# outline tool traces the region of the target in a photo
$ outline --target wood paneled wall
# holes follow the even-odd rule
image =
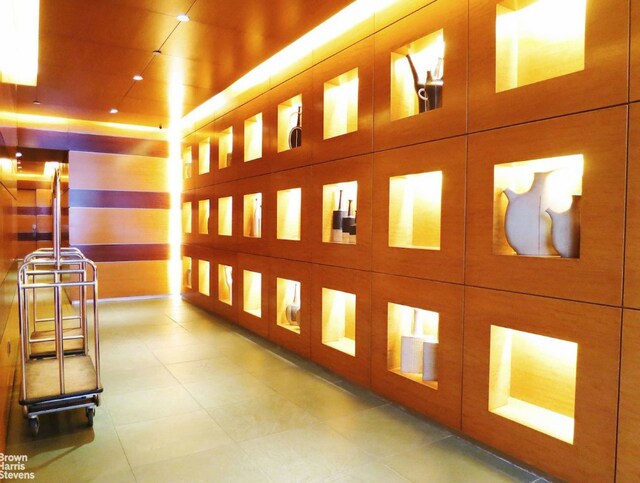
[[[183,234],[184,299],[240,324],[324,366],[564,481],[614,481],[637,481],[640,475],[635,439],[640,429],[640,377],[636,368],[637,322],[640,305],[640,225],[637,214],[640,204],[640,105],[638,99],[640,52],[636,41],[640,31],[640,0],[586,0],[584,10],[583,65],[572,72],[551,73],[564,65],[540,66],[541,79],[503,89],[499,61],[498,15],[507,4],[515,9],[534,3],[475,0],[418,1],[391,22],[374,19],[308,55],[301,69],[275,74],[198,125],[183,141],[191,162],[183,196],[192,230]],[[580,254],[575,258],[518,256],[506,244],[503,213],[494,214],[497,196],[504,197],[495,177],[496,165],[581,155],[584,169],[581,175]],[[570,376],[576,395],[561,402],[572,409],[570,438],[561,439],[532,422],[510,418],[490,408],[492,365],[499,357],[499,343],[492,347],[491,325],[578,345],[574,375]],[[390,179],[435,171],[443,173],[439,247],[404,246],[390,242]],[[411,45],[443,29],[446,65],[441,109],[393,118],[394,58],[403,59]],[[388,361],[394,333],[390,303],[439,313],[438,381],[416,381],[393,372]],[[357,298],[356,328],[356,355],[352,358],[329,347],[322,338],[323,313],[321,287],[355,294]],[[330,184],[357,182],[358,227],[356,244],[328,243],[323,230],[323,189]],[[329,138],[323,129],[326,83],[356,68],[358,73],[357,129]],[[302,147],[278,152],[278,106],[299,95],[302,99]],[[278,239],[279,194],[300,188],[300,239]],[[287,328],[282,322],[282,280],[301,284],[299,326]],[[245,121],[261,112],[264,120],[261,159],[243,157]],[[249,239],[243,231],[243,199],[261,193],[262,237]],[[262,274],[262,288],[249,311],[242,309],[246,271]],[[233,268],[233,306],[220,304],[220,264]],[[220,198],[233,197],[233,217],[229,231],[218,235]],[[223,131],[233,128],[231,166],[220,168],[217,161]],[[554,400],[553,390],[543,385],[532,388],[533,406],[544,411],[540,398]],[[199,170],[201,143],[209,144],[211,171]],[[536,51],[558,54],[550,35]],[[556,2],[539,2],[550,8],[549,18],[556,16]],[[210,208],[208,219],[199,213],[201,202]]]
[[[169,224],[168,162],[165,158],[131,155],[96,153],[70,151],[69,156],[69,222],[70,244],[81,249],[86,256],[98,263],[100,291],[99,298],[111,298],[168,294]]]

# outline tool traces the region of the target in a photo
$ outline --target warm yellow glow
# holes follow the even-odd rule
[[[244,160],[245,162],[257,159],[262,157],[263,131],[262,112],[244,121]]]
[[[422,373],[415,372],[402,372],[401,368],[402,352],[402,337],[414,337],[432,343],[439,341],[439,313],[421,308],[388,302],[387,307],[387,369],[392,372],[434,389],[438,389],[437,381],[423,379]]]
[[[243,270],[243,310],[257,317],[261,318],[262,314],[262,274],[260,273],[247,270]]]
[[[182,257],[183,286],[186,288],[192,288],[192,261],[191,257]]]
[[[4,83],[33,86],[37,85],[39,47],[39,20],[40,4],[39,0],[0,0],[0,82]]]
[[[234,99],[241,93],[267,80],[272,76],[287,69],[296,64],[303,58],[307,56],[315,49],[327,44],[363,22],[373,17],[376,13],[381,12],[400,0],[356,0],[345,8],[274,55],[239,79],[223,91],[199,106],[183,118],[183,126],[187,128],[212,115],[227,104],[230,99]]]
[[[329,289],[322,287],[322,343],[352,356],[356,356],[356,295],[351,293]]]
[[[298,109],[302,107],[302,95],[299,94],[278,105],[277,145],[277,151],[282,152],[291,149],[289,145],[289,134],[292,128],[296,126]]]
[[[325,185],[323,187],[323,242],[351,243],[349,241],[337,240],[332,234],[333,211],[343,211],[345,216],[356,216],[357,208],[357,196],[358,186],[357,181],[351,181]],[[340,192],[342,192],[342,200],[340,205]],[[349,204],[351,204],[351,213],[349,213]]]
[[[286,240],[292,240],[297,241],[301,239],[301,188],[294,188],[290,189],[277,191],[277,239]]]
[[[419,82],[426,83],[427,71],[431,71],[434,78],[436,78],[436,69],[440,70],[438,76],[442,76],[444,72],[444,64],[443,60],[439,63],[439,59],[444,59],[445,46],[444,41],[444,30],[439,30],[405,45],[397,50],[391,52],[391,79],[390,102],[390,119],[395,120],[414,115],[419,113],[418,98],[415,91],[412,73],[406,55],[410,55],[419,77]]]
[[[358,89],[359,83],[357,67],[324,83],[323,124],[323,139],[327,139],[357,131],[358,127]]]
[[[261,213],[262,201],[262,193],[252,193],[244,195],[243,200],[243,236],[246,237],[260,238],[262,229]]]
[[[232,236],[232,213],[233,197],[222,197],[218,199],[218,235],[225,236]]]
[[[43,173],[46,178],[52,178],[54,175],[56,170],[60,167],[60,163],[55,161],[49,161],[45,162]]]
[[[558,212],[566,211],[572,205],[572,195],[582,195],[582,180],[584,169],[584,156],[580,154],[509,163],[494,165],[494,195],[497,202],[497,209],[506,209],[507,203],[506,198],[502,193],[507,187],[518,193],[523,193],[529,190],[532,184],[536,172],[551,172],[546,185],[551,209]]]
[[[199,143],[198,171],[200,175],[204,174],[209,173],[210,169],[210,138],[208,137]]]
[[[507,90],[583,70],[584,64],[586,12],[587,0],[530,0],[523,2],[512,0],[506,0],[496,5],[496,92]]]
[[[230,127],[220,132],[218,137],[219,141],[218,158],[218,165],[219,169],[227,168],[231,165],[233,152],[233,129],[234,128]]]
[[[441,212],[443,171],[430,172],[391,177],[389,181],[389,246],[394,247],[439,250],[441,237]]]
[[[210,213],[210,202],[207,198],[207,200],[199,200],[198,205],[198,234],[207,234],[209,233],[208,229]]]
[[[488,409],[492,412],[573,445],[576,378],[578,347],[577,343],[492,325],[491,330],[489,391]]]
[[[192,202],[184,202],[182,205],[182,227],[183,231],[187,234],[192,232]]]
[[[218,300],[228,305],[232,305],[232,289],[233,285],[232,268],[231,266],[220,264],[218,264]]]
[[[299,320],[292,323],[287,320],[287,308],[295,305],[297,295],[297,303],[300,305],[302,285],[299,281],[292,280],[276,277],[276,321],[277,325],[299,334],[300,333]]]
[[[203,260],[198,260],[198,292],[206,296],[210,296],[210,262]]]
[[[193,163],[192,158],[192,150],[191,146],[186,146],[182,153],[183,175],[183,179],[188,179],[192,177],[193,170],[192,167]]]
[[[16,125],[20,127],[30,128],[63,132],[70,132],[88,134],[111,135],[122,137],[129,137],[162,140],[166,140],[171,134],[167,132],[169,130],[161,130],[156,127],[110,122],[94,121],[73,119],[51,116],[45,116],[11,112],[4,111],[0,111],[0,124]],[[182,138],[182,132],[178,136]]]

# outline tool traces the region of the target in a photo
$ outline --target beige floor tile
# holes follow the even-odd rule
[[[257,345],[253,347],[248,348],[241,352],[227,353],[226,357],[236,364],[251,374],[261,377],[269,374],[275,371],[297,367],[292,362],[272,352]]]
[[[116,396],[110,395],[105,401],[105,405],[108,409],[116,426],[155,419],[191,412],[200,409],[199,405],[183,387],[179,386],[139,391]]]
[[[184,384],[195,382],[223,375],[233,375],[245,372],[242,368],[232,362],[226,356],[219,356],[219,357],[169,364],[165,366],[177,380]]]
[[[119,395],[149,389],[161,388],[180,385],[179,381],[175,378],[171,372],[161,365],[148,366],[111,369],[103,366],[101,373],[101,380],[104,390],[111,395]]]
[[[199,452],[230,444],[233,442],[219,425],[203,409],[194,412],[170,416],[149,421],[117,426],[116,430],[129,461],[132,467],[158,462]]]
[[[225,356],[225,352],[220,348],[210,343],[200,342],[193,344],[176,346],[174,347],[166,347],[154,350],[153,353],[162,363],[167,365],[172,364],[213,358]]]
[[[533,482],[537,476],[519,468],[455,436],[450,436],[445,439],[429,445],[421,446],[412,450],[394,455],[384,459],[385,464],[406,478],[412,481],[421,481],[427,483],[465,483],[469,482],[480,483]]]
[[[292,366],[283,369],[264,373],[260,376],[260,380],[266,385],[270,387],[280,394],[287,396],[301,392],[311,392],[333,386],[333,384],[296,366]]]
[[[322,481],[344,474],[361,465],[368,463],[373,460],[353,444],[324,424],[318,424],[311,427],[291,430],[239,443],[242,448],[268,475],[274,481]]]
[[[403,477],[387,466],[378,462],[372,462],[354,468],[347,473],[332,479],[328,480],[332,483],[408,483],[411,481]]]
[[[431,443],[447,436],[451,433],[440,427],[429,423],[405,412],[392,405],[385,405],[345,417],[337,418],[328,420],[328,424],[335,430],[362,449],[370,454],[381,457],[407,452],[416,446]]]
[[[202,407],[206,408],[217,407],[229,404],[250,400],[272,397],[276,393],[271,389],[264,385],[256,378],[248,374],[241,374],[233,376],[220,376],[188,384],[185,387],[193,397]]]
[[[134,345],[122,344],[115,349],[109,350],[108,343],[105,348],[101,348],[100,352],[101,366],[101,370],[112,370],[125,369],[135,367],[141,367],[158,366],[162,364],[151,351],[142,344],[138,343]]]
[[[206,410],[234,441],[239,442],[248,440],[291,429],[307,427],[318,423],[317,419],[279,395],[261,398],[257,400],[251,400],[208,409]]]
[[[238,483],[270,483],[268,479],[254,462],[244,454],[240,448],[235,445],[231,445],[194,454],[133,468],[138,483],[156,483],[160,482],[187,483],[233,482]]]

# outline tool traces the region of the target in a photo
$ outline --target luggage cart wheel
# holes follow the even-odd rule
[[[86,415],[88,422],[88,426],[91,427],[93,426],[93,422],[95,414],[95,406],[91,406],[93,407],[87,407],[86,410]]]
[[[32,436],[37,436],[39,429],[40,424],[39,423],[39,419],[36,415],[35,417],[31,417],[28,419],[29,429]]]

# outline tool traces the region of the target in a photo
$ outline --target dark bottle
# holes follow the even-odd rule
[[[352,214],[352,206],[353,200],[348,200],[348,207],[347,216],[344,216],[342,220],[342,242],[349,243],[349,239],[351,227],[355,224],[355,218]]]
[[[427,71],[426,91],[428,99],[428,106],[427,110],[431,110],[442,107],[442,98],[443,80],[438,80],[433,78],[431,71]]]
[[[407,54],[406,57],[409,63],[413,77],[414,81],[414,87],[418,100],[419,113],[422,113],[428,110],[429,103],[429,99],[427,95],[426,85],[420,82],[418,76],[417,71],[409,54]]]
[[[302,106],[298,106],[297,113],[296,125],[290,130],[289,137],[289,148],[293,149],[294,148],[301,146],[302,138],[301,115],[302,117]]]
[[[339,194],[338,209],[332,212],[332,225],[331,242],[342,242],[342,221],[347,212],[342,210],[342,198],[343,190],[339,190]]]

